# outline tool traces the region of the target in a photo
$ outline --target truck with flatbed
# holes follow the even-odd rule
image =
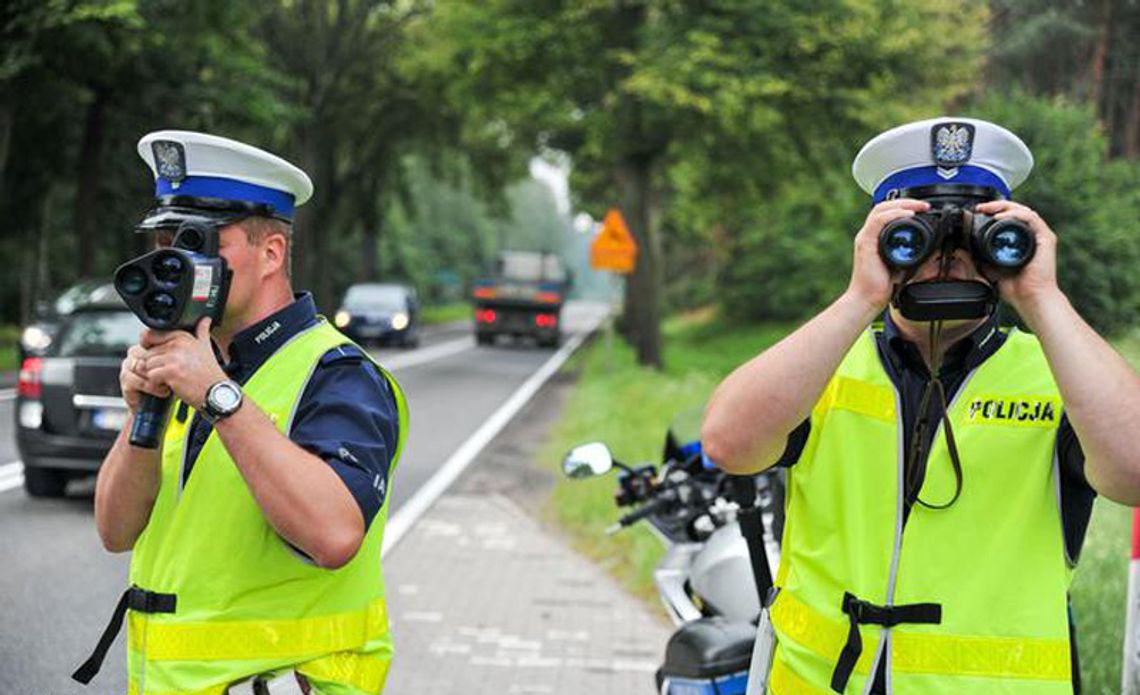
[[[561,310],[568,287],[568,274],[562,261],[555,253],[520,251],[503,251],[497,255],[493,272],[474,283],[472,294],[474,309],[476,341],[481,345],[493,344],[498,336],[509,336],[515,339],[532,338],[540,347],[555,347],[561,341]]]

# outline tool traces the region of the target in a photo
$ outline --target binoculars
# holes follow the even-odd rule
[[[1036,248],[1035,236],[1023,222],[1012,219],[998,219],[975,212],[969,207],[953,204],[948,204],[905,219],[895,220],[884,227],[879,236],[879,252],[885,263],[894,270],[914,270],[937,252],[948,253],[959,247],[969,251],[977,263],[1003,270],[1018,271],[1031,261]]]

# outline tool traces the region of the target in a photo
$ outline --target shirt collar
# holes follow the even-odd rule
[[[282,346],[298,333],[312,324],[317,318],[317,310],[311,293],[294,294],[294,301],[266,318],[240,331],[233,337],[229,349],[230,362],[226,365],[226,371],[240,380],[254,371]]]
[[[996,310],[990,314],[976,329],[953,345],[945,354],[942,367],[943,371],[964,368],[971,369],[979,364],[992,352],[991,343],[998,329],[998,318]],[[927,370],[916,345],[903,336],[893,321],[889,309],[884,313],[884,337],[894,356],[899,357],[912,365],[916,362]]]

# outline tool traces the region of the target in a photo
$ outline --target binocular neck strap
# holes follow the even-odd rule
[[[930,325],[929,341],[930,357],[930,373],[923,390],[919,408],[912,431],[905,467],[905,500],[908,505],[916,502],[930,509],[946,509],[955,503],[960,496],[963,485],[963,471],[952,428],[945,391],[939,376],[942,363],[941,339],[942,321],[932,321]],[[949,501],[942,504],[931,504],[924,501],[919,497],[921,485],[926,476],[919,476],[920,457],[923,451],[928,425],[928,414],[931,400],[936,392],[941,406],[943,430],[956,480],[955,493]]]

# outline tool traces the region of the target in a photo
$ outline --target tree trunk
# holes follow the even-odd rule
[[[0,97],[0,190],[4,190],[4,183],[6,167],[10,151],[11,135],[14,120],[11,102],[6,89]]]
[[[1090,67],[1090,80],[1091,88],[1090,101],[1097,113],[1102,115],[1101,102],[1103,92],[1106,64],[1111,35],[1112,4],[1111,0],[1101,0],[1098,23],[1099,27],[1098,37],[1094,49]]]
[[[1135,158],[1140,157],[1140,69],[1133,79],[1132,97],[1125,126],[1125,131],[1123,155],[1128,158]]]
[[[635,272],[627,278],[627,288],[625,300],[625,326],[636,351],[638,363],[659,369],[663,367],[660,334],[660,304],[662,281],[662,257],[660,240],[656,228],[659,216],[654,209],[657,202],[651,191],[651,160],[644,158],[630,158],[618,165],[616,176],[622,212],[639,248]]]
[[[105,116],[108,99],[105,90],[96,89],[94,98],[87,111],[83,137],[79,157],[72,225],[77,238],[76,270],[78,278],[87,278],[93,274],[99,233],[98,200],[102,151],[105,137]]]
[[[313,186],[323,191],[318,205],[313,211],[315,218],[310,241],[312,280],[311,287],[318,307],[327,315],[336,309],[337,298],[333,296],[334,292],[334,273],[331,267],[330,250],[330,238],[334,233],[334,219],[337,206],[338,190],[336,179],[336,168],[335,145],[331,134],[321,134],[319,138],[316,173]]]
[[[375,282],[379,277],[378,259],[379,251],[378,246],[380,235],[384,222],[384,218],[380,198],[382,186],[381,179],[383,174],[377,173],[368,175],[368,180],[362,188],[360,210],[363,220],[361,251],[362,261],[359,267],[359,280],[366,282]]]

